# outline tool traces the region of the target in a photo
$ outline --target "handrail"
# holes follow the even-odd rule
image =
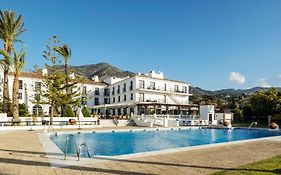
[[[82,145],[81,143],[77,152],[78,162],[80,160],[80,156],[81,150],[84,146],[85,147],[87,152],[88,157],[90,158],[89,150],[87,145],[84,143],[82,143]]]
[[[70,136],[74,137],[73,136],[75,135],[71,134],[67,136],[66,139],[64,153],[64,160],[66,160],[67,153],[68,145],[68,141]],[[77,149],[77,148],[76,147],[76,149]]]
[[[255,125],[257,125],[257,122],[252,122],[248,128],[249,129]]]
[[[113,120],[115,125],[117,125],[118,127],[119,122],[115,117]]]

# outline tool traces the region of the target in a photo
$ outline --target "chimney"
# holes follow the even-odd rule
[[[45,76],[48,74],[48,70],[45,68],[43,68],[42,71],[42,75]]]
[[[99,82],[99,78],[98,75],[94,75],[92,78],[93,81],[98,82]]]

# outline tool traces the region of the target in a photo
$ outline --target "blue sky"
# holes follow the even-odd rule
[[[26,58],[27,64],[25,70],[33,68],[34,63],[42,67],[45,61],[42,55],[49,37],[56,33],[62,42],[67,43],[72,49],[72,57],[69,64],[79,65],[103,62],[107,62],[124,70],[129,70],[135,72],[147,72],[151,70],[163,71],[166,78],[186,81],[195,86],[212,90],[224,88],[247,88],[257,86],[281,86],[281,1],[277,0],[192,0],[102,0],[50,0],[46,1],[30,0],[14,0],[6,1],[2,0],[0,9],[9,9],[23,15],[25,20],[25,27],[28,31],[23,34],[21,38],[26,46],[27,52]]]

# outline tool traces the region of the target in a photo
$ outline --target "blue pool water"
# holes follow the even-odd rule
[[[235,129],[231,130],[219,129],[194,129],[188,130],[174,130],[144,131],[122,132],[106,132],[88,133],[74,134],[74,136],[69,138],[68,154],[75,154],[76,152],[75,144],[87,143],[91,155],[96,155],[111,156],[128,154],[160,150],[183,147],[188,147],[192,146],[226,142],[258,138],[274,136],[278,136],[281,135],[281,132],[275,132],[266,130],[244,129]],[[60,134],[57,136],[51,134],[51,139],[59,148],[63,153],[65,148],[66,137],[70,134]]]

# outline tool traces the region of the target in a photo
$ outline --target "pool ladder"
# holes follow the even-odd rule
[[[249,129],[255,125],[257,125],[257,122],[252,122],[248,128]]]
[[[83,143],[79,145],[79,146],[78,148],[76,144],[75,143],[76,150],[76,154],[78,158],[78,162],[80,159],[80,155],[82,148],[86,148],[86,151],[89,158],[90,158],[90,155],[88,147],[85,143]],[[66,160],[67,156],[68,142],[69,138],[74,136],[75,135],[71,134],[67,136],[66,139],[64,153],[64,160]]]

